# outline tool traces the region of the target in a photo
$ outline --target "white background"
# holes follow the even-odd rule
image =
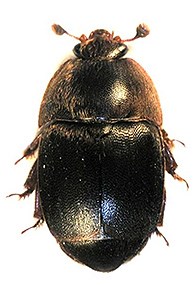
[[[166,1],[136,0],[128,1],[87,1],[83,0],[65,1],[55,0],[37,1],[7,0],[1,1],[0,8],[0,138],[0,226],[0,284],[77,284],[82,285],[95,284],[159,284],[195,284],[194,264],[195,246],[194,219],[195,215],[194,202],[195,198],[194,163],[195,158],[194,145],[194,92],[195,88],[194,69],[195,60],[194,53],[194,1]],[[189,182],[190,188],[187,192],[185,184],[175,181],[168,174],[166,178],[167,202],[164,220],[164,227],[160,229],[171,244],[168,248],[163,239],[153,235],[141,254],[112,273],[98,273],[71,260],[61,251],[45,225],[38,229],[29,231],[22,236],[20,232],[34,223],[33,215],[34,195],[20,202],[16,197],[6,199],[5,196],[14,192],[23,192],[23,184],[33,161],[23,161],[15,167],[14,163],[21,155],[23,150],[32,140],[36,131],[38,112],[41,99],[47,84],[56,69],[66,56],[72,55],[71,50],[77,41],[67,36],[58,37],[52,32],[50,26],[54,23],[58,23],[71,33],[79,36],[83,33],[87,35],[93,30],[99,28],[104,28],[124,38],[128,38],[134,35],[136,26],[143,21],[150,26],[151,33],[147,38],[138,40],[132,44],[131,56],[139,62],[148,72],[153,79],[158,90],[164,113],[164,127],[171,137],[180,140],[186,144],[185,148],[177,142],[174,154],[179,166],[177,172]]]

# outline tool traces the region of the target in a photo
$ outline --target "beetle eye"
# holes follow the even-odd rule
[[[82,57],[80,47],[81,49],[81,44],[77,44],[74,48],[73,51],[76,57],[81,58]]]

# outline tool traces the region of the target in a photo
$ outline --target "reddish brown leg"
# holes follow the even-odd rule
[[[58,120],[59,119],[55,119],[50,121],[44,125],[42,125],[39,129],[35,138],[28,147],[24,150],[23,155],[22,157],[18,159],[15,163],[16,164],[22,160],[24,158],[28,158],[32,156],[35,152],[37,149],[38,148],[40,139],[43,132],[45,130],[50,126],[56,122],[66,122],[66,120],[60,119]],[[67,122],[68,121],[70,120],[67,120]]]
[[[24,191],[24,192],[20,194],[16,193],[11,194],[8,196],[7,197],[15,196],[15,195],[19,197],[19,199],[24,198],[30,195],[35,190],[37,182],[37,160],[36,160],[33,165],[26,180],[24,184],[25,189],[26,187],[26,191]]]
[[[38,192],[37,184],[34,186],[36,187],[35,190],[35,205],[34,214],[34,218],[38,219],[36,223],[32,226],[22,231],[22,234],[29,230],[33,228],[35,228],[41,225],[42,223],[43,225],[44,220],[41,208],[40,199],[39,190]],[[29,176],[27,179],[28,180]]]
[[[18,159],[15,163],[16,164],[22,160],[24,158],[28,158],[32,156],[35,152],[38,147],[40,138],[41,137],[37,136],[35,138],[29,146],[25,149],[22,157]]]
[[[37,219],[38,219],[36,223],[32,226],[28,228],[21,232],[23,233],[30,229],[35,228],[41,225],[44,221],[44,220],[41,208],[39,191],[38,188],[37,169],[37,162],[36,160],[25,182],[24,186],[27,190],[22,194],[24,198],[27,194],[28,195],[34,191],[35,189],[35,205],[34,214],[33,216]]]
[[[29,230],[37,227],[41,225],[44,221],[43,219],[39,219],[34,225],[22,231],[21,234],[22,234]]]
[[[15,193],[8,196],[9,197],[16,195],[18,195],[20,199],[30,195],[34,190],[35,192],[35,202],[34,217],[39,220],[32,226],[28,228],[21,232],[23,233],[32,228],[34,228],[40,225],[44,222],[44,220],[41,208],[40,202],[40,198],[38,188],[37,169],[37,160],[36,160],[32,167],[26,180],[24,184],[24,187],[27,189],[21,194],[17,194]]]
[[[188,189],[189,187],[189,186],[186,180],[179,176],[175,171],[178,165],[177,164],[171,151],[171,147],[172,149],[174,146],[174,140],[169,139],[167,134],[164,130],[162,131],[163,135],[165,148],[164,149],[165,159],[166,167],[166,171],[174,177],[174,179],[176,179],[182,182],[185,182],[187,187]]]
[[[164,241],[166,242],[167,246],[169,246],[169,242],[168,241],[162,233],[156,228],[155,231],[158,236],[163,237]]]

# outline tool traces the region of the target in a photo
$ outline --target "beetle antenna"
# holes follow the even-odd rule
[[[140,38],[146,37],[149,33],[150,32],[149,28],[146,24],[142,23],[144,24],[140,24],[136,29],[136,34],[133,38],[124,40],[121,40],[121,42],[133,41],[134,40]]]
[[[58,35],[60,35],[67,34],[67,35],[76,39],[82,42],[86,40],[86,36],[83,35],[80,37],[75,36],[69,33],[65,30],[59,25],[57,24],[53,24],[52,26],[52,30]]]

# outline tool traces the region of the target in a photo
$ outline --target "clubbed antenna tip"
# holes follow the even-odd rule
[[[66,34],[78,40],[82,40],[80,38],[68,33],[67,31],[63,29],[60,25],[56,24],[54,24],[52,25],[52,29],[57,35],[61,35]]]
[[[127,42],[132,41],[136,39],[146,37],[149,33],[150,32],[149,28],[146,24],[142,23],[144,24],[140,24],[136,29],[136,34],[133,38],[122,40],[120,41],[123,42]]]
[[[144,37],[146,37],[150,32],[149,28],[146,24],[142,23],[144,24],[141,24],[137,27],[136,32],[137,32],[135,38]]]

